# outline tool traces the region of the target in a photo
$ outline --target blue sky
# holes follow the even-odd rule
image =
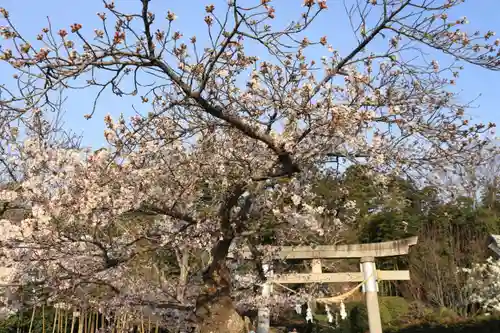
[[[100,23],[95,13],[103,11],[102,0],[69,1],[65,0],[26,1],[10,0],[1,0],[1,6],[9,10],[12,19],[23,35],[34,38],[47,23],[47,16],[49,16],[54,29],[67,28],[75,22],[83,23],[83,32],[91,34],[93,29]],[[102,133],[104,115],[108,113],[115,115],[121,112],[131,114],[131,103],[140,107],[138,98],[132,99],[114,97],[110,92],[100,100],[95,117],[87,122],[81,115],[91,112],[94,95],[91,91],[79,91],[71,94],[65,106],[66,112],[66,124],[77,132],[84,132],[84,145],[101,146],[105,143]],[[500,114],[498,108],[497,96],[500,95],[500,72],[493,72],[468,65],[462,74],[457,86],[462,92],[459,97],[463,103],[479,96],[475,103],[477,108],[470,111],[476,121],[500,123]],[[215,3],[217,9],[224,5],[224,0],[207,1],[193,0],[152,0],[152,9],[161,20],[169,9],[177,14],[178,19],[175,23],[175,30],[181,30],[186,37],[207,31],[203,21],[205,4]],[[311,33],[317,36],[327,35],[330,43],[343,54],[348,53],[354,44],[342,1],[328,0],[329,10],[312,26]],[[500,21],[497,16],[500,11],[500,0],[469,0],[452,14],[457,17],[467,16],[470,22],[470,28],[483,31],[491,30],[500,32]],[[277,9],[278,18],[284,23],[296,18],[300,12],[302,0],[274,0],[273,2]],[[126,12],[138,12],[140,0],[115,0],[116,6]],[[13,80],[8,76],[1,75],[0,83]],[[7,72],[5,65],[0,65],[0,72]]]

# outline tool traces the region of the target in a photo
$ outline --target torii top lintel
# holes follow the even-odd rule
[[[417,236],[399,240],[376,243],[357,244],[347,245],[333,245],[305,246],[287,246],[279,247],[275,246],[267,247],[263,246],[261,249],[271,252],[273,258],[280,259],[318,259],[349,258],[378,257],[386,257],[404,255],[408,254],[410,246],[417,244],[418,238]],[[241,254],[245,258],[252,258],[251,251],[245,250]]]

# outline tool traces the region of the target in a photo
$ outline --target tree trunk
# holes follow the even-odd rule
[[[177,288],[177,298],[179,302],[183,303],[184,299],[187,282],[189,271],[189,255],[188,250],[185,249],[181,250],[176,250],[176,254],[180,270],[179,282]]]
[[[200,333],[246,333],[246,327],[244,319],[239,315],[234,307],[232,300],[228,297],[223,297],[214,302],[209,305],[207,316],[204,317],[201,323],[201,328]]]
[[[209,276],[204,276],[205,284],[204,289],[197,301],[196,313],[200,327],[200,333],[246,333],[244,318],[238,314],[230,297],[230,273],[224,263],[219,263]]]

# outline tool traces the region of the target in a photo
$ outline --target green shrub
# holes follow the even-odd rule
[[[382,319],[382,323],[389,323],[402,317],[407,315],[409,312],[409,304],[404,298],[400,297],[382,297],[380,300],[380,305],[387,309],[388,313],[386,320]]]
[[[361,303],[355,303],[352,307],[348,313],[348,318],[349,328],[351,333],[365,333],[368,329],[368,319],[367,310],[365,304]]]
[[[0,320],[0,333],[8,333],[29,332],[30,326],[32,332],[41,332],[45,329],[45,332],[51,333],[55,310],[50,307],[44,307],[42,312],[42,308],[37,308],[33,316],[33,312],[32,309],[28,309],[21,311],[2,320]],[[34,320],[32,322],[32,315]]]
[[[406,317],[410,320],[423,320],[434,313],[434,309],[431,308],[427,306],[427,305],[420,301],[414,301],[409,304],[409,311]]]
[[[455,320],[460,317],[456,312],[450,309],[445,307],[442,307],[437,311],[439,315],[439,318],[444,319],[448,319]]]
[[[394,322],[399,323],[403,317],[405,317],[409,312],[409,304],[403,297],[381,297],[379,300],[379,304],[381,320],[384,327],[392,327]],[[368,329],[368,317],[365,303],[357,302],[355,303],[351,303],[347,306],[349,327],[350,328],[349,333],[365,333]]]

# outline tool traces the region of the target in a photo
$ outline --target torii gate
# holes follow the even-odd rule
[[[309,283],[329,283],[364,282],[363,291],[365,293],[370,333],[382,333],[382,329],[378,299],[377,280],[410,280],[409,270],[376,270],[375,258],[405,255],[408,254],[410,246],[417,244],[418,237],[411,237],[406,239],[377,243],[328,246],[304,246],[264,247],[260,248],[270,250],[273,255],[271,259],[307,259],[312,260],[312,273],[273,274],[272,269],[268,269],[267,275],[268,279],[263,288],[262,294],[265,298],[270,296],[272,283],[286,284]],[[332,273],[322,273],[322,266],[321,259],[341,259],[344,258],[360,258],[360,272]],[[262,306],[258,311],[258,322],[257,333],[268,333],[270,325],[270,309]],[[247,249],[242,252],[243,257],[248,259],[252,258],[252,253]]]
[[[500,257],[500,235],[491,234],[489,238],[490,243],[488,246],[488,248],[492,250],[496,254],[499,259]]]

